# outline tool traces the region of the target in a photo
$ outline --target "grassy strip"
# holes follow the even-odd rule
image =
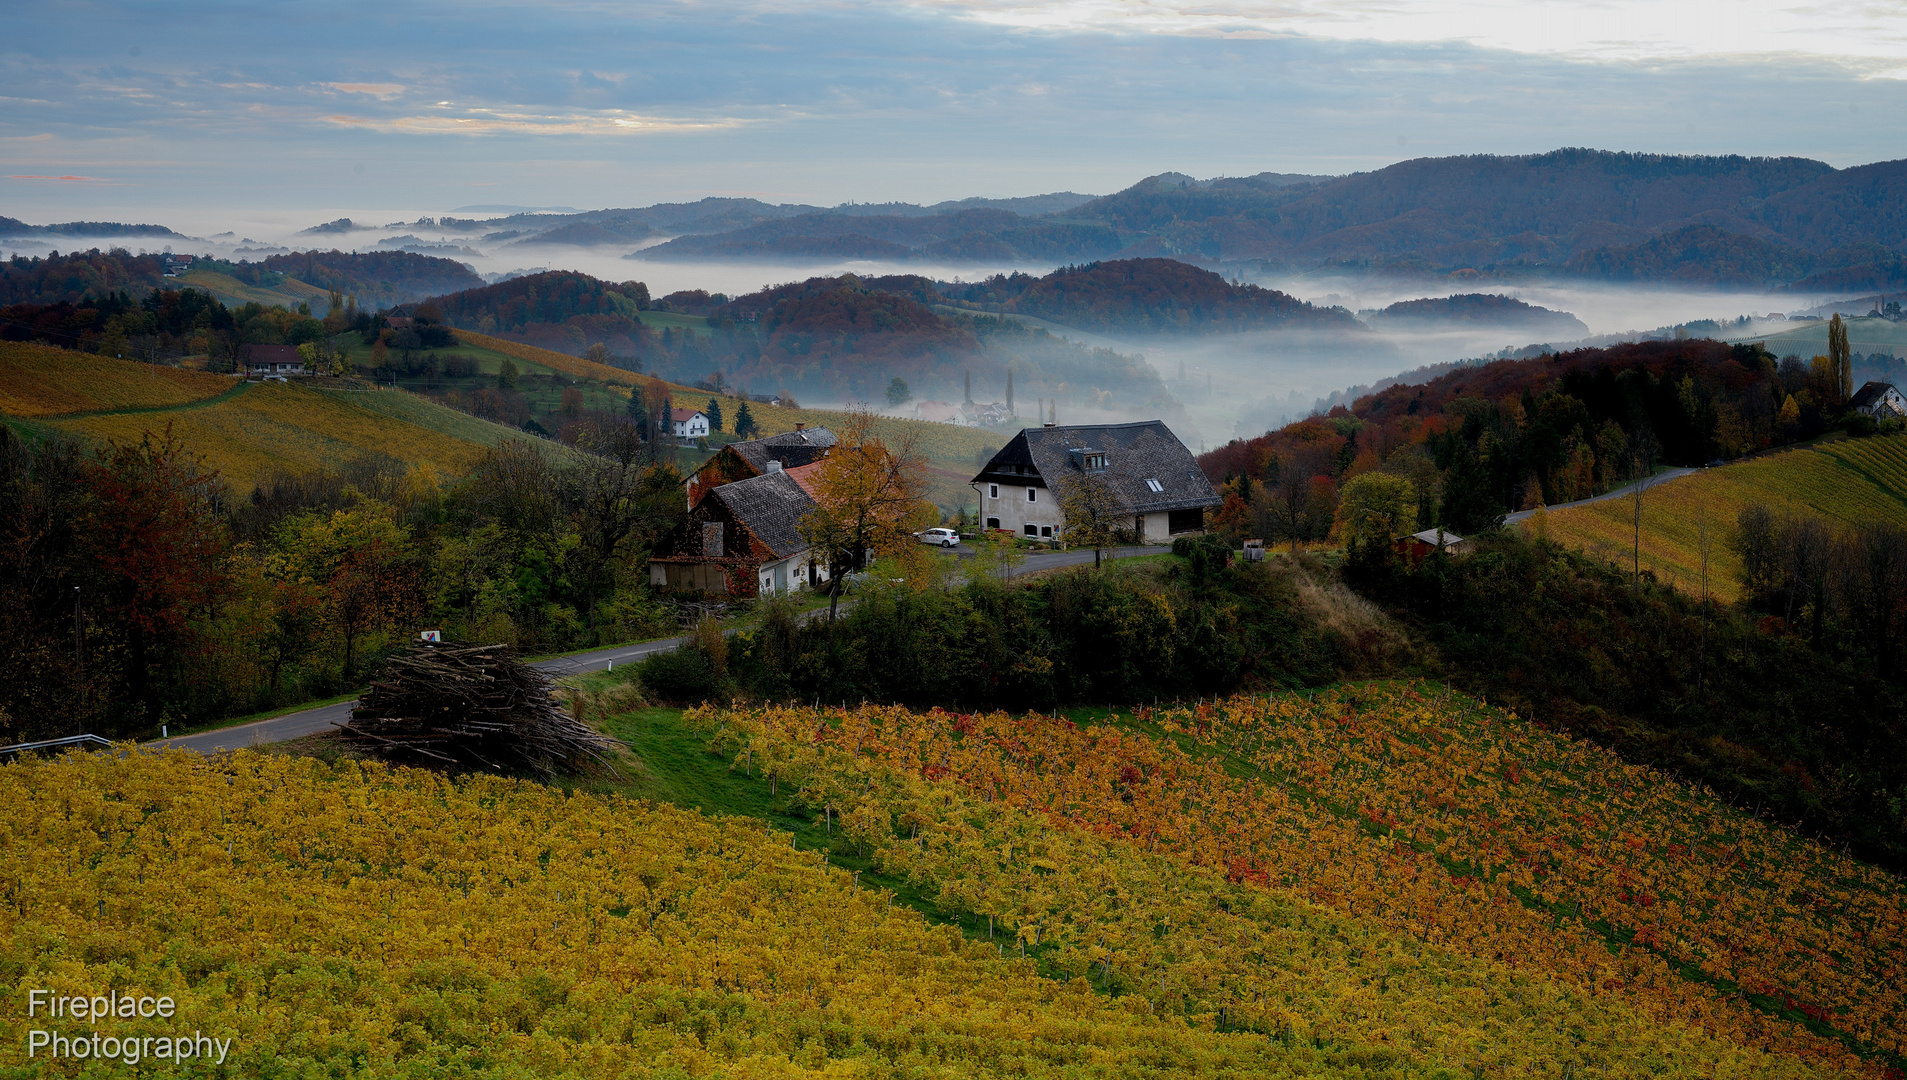
[[[248,381],[238,380],[232,387],[217,394],[192,401],[167,405],[94,410],[44,416],[35,419],[49,421],[60,421],[84,419],[97,417],[184,411],[222,404],[247,392],[254,385]]]

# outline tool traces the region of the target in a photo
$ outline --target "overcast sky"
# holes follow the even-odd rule
[[[1901,157],[1907,114],[1907,2],[1744,3],[1331,0],[922,0],[916,3],[625,3],[239,2],[63,3],[10,4],[0,58],[0,213],[36,222],[236,207],[450,210],[468,204],[627,206],[729,193],[820,204],[1117,190],[1148,174],[1346,173],[1425,155],[1537,152],[1564,146],[1663,152],[1809,156],[1840,166]]]

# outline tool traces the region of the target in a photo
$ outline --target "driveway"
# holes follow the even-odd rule
[[[1672,468],[1640,481],[1590,498],[1543,508],[1547,510],[1558,510],[1587,505],[1602,501],[1627,497],[1638,488],[1646,489],[1701,471],[1697,468]],[[1506,524],[1518,523],[1532,516],[1536,510],[1526,510],[1507,515],[1504,520]]]

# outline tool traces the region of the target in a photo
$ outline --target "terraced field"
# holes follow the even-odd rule
[[[1857,439],[1836,439],[1707,470],[1649,489],[1642,500],[1641,563],[1663,580],[1697,592],[1701,587],[1703,525],[1709,531],[1708,586],[1712,594],[1731,601],[1736,597],[1740,562],[1729,546],[1739,512],[1751,504],[1764,504],[1778,514],[1784,511],[1814,514],[1845,525],[1883,520],[1907,526],[1907,434]],[[1546,529],[1551,537],[1621,563],[1630,561],[1633,542],[1633,507],[1628,499],[1614,499],[1586,506],[1550,512],[1531,520],[1531,528]]]

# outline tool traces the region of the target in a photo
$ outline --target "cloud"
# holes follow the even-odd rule
[[[341,126],[393,133],[477,135],[603,135],[669,133],[730,130],[761,121],[735,117],[697,119],[644,115],[615,111],[595,113],[534,113],[496,109],[471,111],[467,116],[420,114],[385,116],[334,114],[323,116],[324,121]]]
[[[395,83],[359,83],[329,82],[322,85],[341,92],[357,94],[364,94],[388,99],[400,95],[408,87]]]
[[[4,178],[11,180],[65,183],[112,184],[120,182],[112,179],[77,175],[8,175]]]

